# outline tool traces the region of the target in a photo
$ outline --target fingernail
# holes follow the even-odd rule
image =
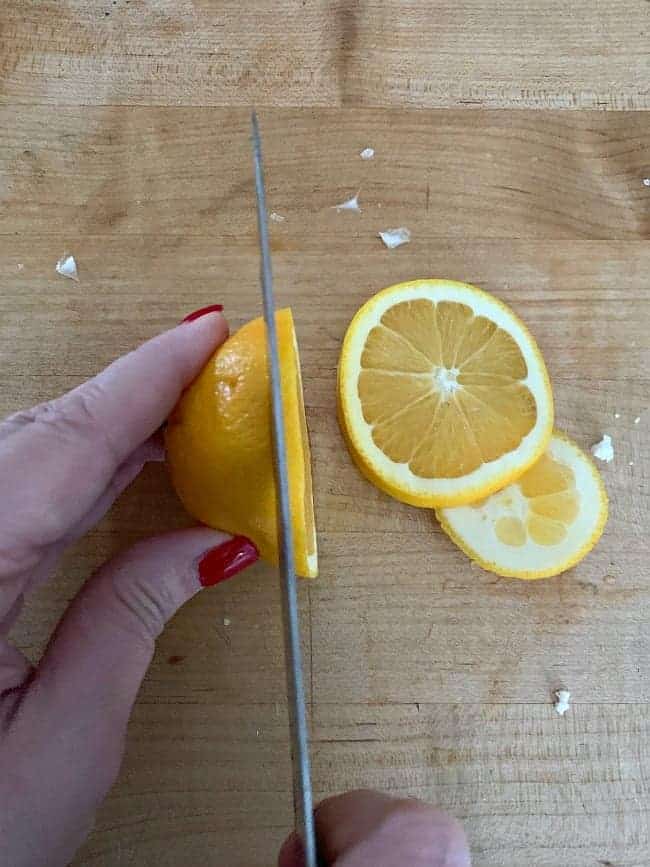
[[[207,314],[215,312],[223,312],[223,305],[219,304],[212,304],[199,309],[187,315],[182,321],[185,322],[191,322],[196,320]]]
[[[254,563],[259,559],[259,554],[254,544],[244,536],[236,536],[225,543],[206,552],[199,562],[198,567],[200,582],[205,587],[212,586],[222,581],[227,580]]]

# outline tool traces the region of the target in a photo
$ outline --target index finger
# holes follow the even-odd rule
[[[90,426],[102,431],[115,455],[114,469],[157,429],[167,417],[183,391],[196,377],[214,349],[226,339],[228,332],[227,323],[220,313],[214,312],[194,321],[185,323],[152,339],[114,362],[96,376],[61,399],[62,405],[69,402],[71,411],[75,412],[74,401],[78,403],[79,412],[87,415]]]
[[[46,545],[58,540],[68,529],[79,521],[104,490],[123,461],[163,423],[185,388],[192,382],[217,346],[227,337],[227,323],[220,313],[214,312],[161,334],[115,362],[95,377],[62,397],[40,407],[13,416],[0,429],[0,487],[4,492],[0,507],[0,554],[27,545]]]

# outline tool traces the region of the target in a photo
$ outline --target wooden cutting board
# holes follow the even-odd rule
[[[209,0],[5,2],[0,10],[0,413],[57,395],[200,305],[221,301],[234,327],[259,313],[258,258],[248,133],[248,102],[261,107],[270,207],[285,219],[271,225],[278,300],[293,307],[302,354],[321,555],[321,578],[300,587],[316,796],[364,785],[426,798],[457,814],[467,826],[476,867],[638,867],[649,864],[648,797],[650,719],[648,533],[650,342],[650,118],[646,112],[532,111],[524,107],[648,108],[647,4],[630,0],[570,4],[349,2],[216,3]],[[476,569],[442,536],[429,513],[392,501],[359,477],[346,452],[335,418],[335,371],[341,338],[356,308],[380,287],[420,276],[445,276],[477,283],[507,301],[529,323],[546,357],[555,387],[558,423],[586,448],[607,432],[614,438],[615,460],[602,468],[611,499],[611,519],[600,546],[571,574],[535,583],[508,581]],[[270,866],[291,822],[290,770],[278,592],[273,572],[260,565],[245,577],[200,595],[178,615],[162,637],[133,716],[124,768],[75,866],[215,864],[240,867]],[[13,637],[36,659],[57,619],[91,569],[142,536],[188,523],[161,467],[149,467],[94,532],[66,556],[55,581],[31,599]],[[388,252],[376,236],[379,230],[399,225],[412,230],[410,245]],[[53,267],[65,250],[77,256],[80,283],[58,277]],[[569,687],[573,706],[563,719],[552,708],[553,690]],[[331,207],[359,191],[362,213],[338,213]],[[374,160],[358,157],[370,145]]]

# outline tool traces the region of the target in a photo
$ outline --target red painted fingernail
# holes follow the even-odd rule
[[[200,582],[205,587],[212,586],[222,581],[227,580],[254,563],[259,559],[259,554],[254,544],[244,536],[237,536],[217,547],[209,549],[199,562],[198,567]]]
[[[185,322],[191,322],[196,320],[207,314],[215,312],[223,312],[223,305],[219,304],[212,304],[199,309],[187,315],[182,321]]]

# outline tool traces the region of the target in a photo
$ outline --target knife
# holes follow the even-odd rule
[[[253,110],[251,121],[258,227],[261,256],[261,282],[267,339],[267,350],[271,400],[271,422],[278,522],[279,566],[281,582],[285,656],[292,755],[294,810],[296,829],[301,836],[305,854],[305,867],[318,867],[313,814],[313,804],[306,713],[300,643],[300,631],[288,480],[288,469],[273,288],[261,143],[257,116]]]

